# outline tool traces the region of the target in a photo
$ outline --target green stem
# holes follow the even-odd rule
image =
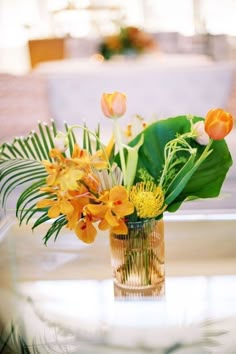
[[[113,119],[113,127],[114,131],[115,139],[116,142],[118,147],[122,172],[123,170],[124,186],[128,185],[127,184],[127,177],[125,160],[124,153],[123,145],[122,140],[119,124],[117,119]]]

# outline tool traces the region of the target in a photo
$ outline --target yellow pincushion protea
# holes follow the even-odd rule
[[[152,218],[156,217],[161,214],[162,214],[165,208],[164,203],[164,195],[161,188],[150,181],[145,182],[140,182],[133,186],[130,192],[130,200],[133,204],[136,210],[138,217],[143,218]]]

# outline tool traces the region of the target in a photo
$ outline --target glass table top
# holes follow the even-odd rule
[[[41,241],[45,226],[32,233],[30,228],[26,226],[18,227],[13,219],[5,219],[1,227],[0,260],[1,275],[0,280],[0,320],[5,326],[4,334],[9,332],[11,324],[15,326],[17,334],[23,338],[32,352],[37,349],[39,353],[99,353],[108,354],[153,352],[162,354],[166,353],[190,354],[219,353],[236,354],[236,339],[234,334],[236,325],[236,268],[232,259],[230,272],[219,273],[216,267],[217,258],[209,257],[208,264],[214,271],[203,273],[201,265],[204,260],[197,256],[193,262],[192,255],[182,260],[182,272],[176,265],[178,260],[171,259],[171,253],[166,261],[167,276],[165,296],[160,298],[115,298],[111,276],[108,241],[107,234],[100,234],[93,245],[82,244],[72,233],[64,232],[58,242],[52,243],[45,247]],[[198,261],[199,273],[195,275],[191,268]],[[236,220],[225,220],[228,225]],[[166,231],[173,230],[167,226]],[[194,241],[191,247],[196,248]],[[233,258],[233,250],[229,258]]]

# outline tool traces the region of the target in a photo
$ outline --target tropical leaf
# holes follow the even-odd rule
[[[232,163],[232,159],[225,140],[213,141],[211,147],[213,151],[202,163],[197,166],[190,179],[186,178],[183,182],[178,194],[176,194],[174,199],[170,201],[167,210],[174,211],[178,209],[183,201],[191,197],[204,198],[210,198],[218,196],[227,173]],[[142,133],[144,136],[144,141],[139,150],[139,157],[137,169],[145,169],[150,175],[154,177],[154,181],[159,182],[162,172],[164,164],[164,151],[165,145],[179,134],[187,133],[190,129],[190,122],[186,116],[179,116],[158,121],[147,127]],[[193,139],[189,139],[189,143],[192,147],[197,149],[196,162],[204,152],[205,146],[198,145]],[[129,145],[134,146],[140,138],[140,134]],[[194,122],[204,119],[200,117],[194,117]],[[177,169],[176,174],[181,170],[182,164]],[[135,182],[139,182],[138,177]]]
[[[54,241],[56,241],[57,237],[61,230],[67,223],[68,222],[65,216],[63,215],[62,215],[59,217],[54,221],[44,237],[44,244],[46,245],[49,239],[53,236],[54,236]],[[39,225],[39,220],[33,225],[33,229]],[[40,222],[40,224],[45,222],[43,217],[41,217]],[[43,216],[46,218],[46,215]]]
[[[33,229],[34,228],[49,220],[48,213],[48,208],[42,209],[37,209],[37,202],[43,198],[54,199],[57,197],[46,192],[41,191],[42,187],[47,185],[46,182],[47,172],[41,160],[53,161],[49,153],[54,146],[54,139],[59,133],[53,120],[50,129],[47,124],[38,123],[38,133],[32,131],[27,137],[15,138],[12,144],[6,143],[2,144],[0,148],[0,204],[5,207],[10,194],[19,187],[23,187],[23,190],[17,199],[16,206],[16,215],[21,225],[24,220],[27,224],[34,217]],[[91,153],[103,147],[100,141],[100,132],[99,127],[95,133],[90,132],[86,125],[84,127],[80,126],[75,126],[82,131],[84,148]],[[64,215],[60,215],[51,225],[44,239],[46,243],[52,235],[56,239],[62,227],[66,225],[67,221]],[[64,125],[69,148],[67,152],[62,154],[66,157],[72,156],[76,139],[73,128],[66,123]]]
[[[46,177],[46,172],[44,167],[38,161],[24,160],[11,160],[10,162],[8,161],[3,162],[0,166],[1,174],[1,185],[0,189],[1,201],[2,206],[5,206],[10,193],[18,187],[24,185],[33,181],[42,179]]]

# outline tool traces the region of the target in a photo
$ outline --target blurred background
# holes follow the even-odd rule
[[[46,39],[61,39],[53,42],[54,50],[54,59],[81,57],[95,53],[101,37],[114,33],[122,26],[135,26],[141,28],[155,36],[160,51],[171,53],[195,53],[208,55],[215,60],[236,59],[236,25],[235,21],[236,5],[236,0],[180,0],[176,1],[168,0],[83,0],[0,0],[0,68],[1,72],[25,73],[39,61],[51,59],[49,54],[42,52],[48,50]],[[41,45],[41,54],[36,55],[39,45]],[[35,42],[29,48],[29,40]],[[37,41],[45,39],[45,43]]]
[[[170,116],[189,114],[204,116],[212,107],[220,107],[228,110],[236,116],[236,25],[235,20],[236,0],[128,0],[0,0],[0,118],[3,123],[0,133],[0,141],[26,134],[37,126],[38,119],[48,123],[52,117],[61,129],[65,120],[72,124],[81,124],[85,121],[92,130],[101,122],[103,136],[107,138],[111,131],[111,124],[101,116],[99,102],[102,92],[122,91],[128,95],[128,105],[124,125],[138,116],[142,120],[149,121]],[[234,134],[229,142],[235,142]]]

